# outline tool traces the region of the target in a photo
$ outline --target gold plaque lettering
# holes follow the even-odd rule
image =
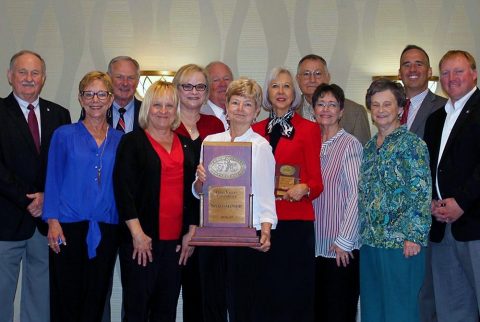
[[[209,216],[209,223],[215,223],[240,224],[245,223],[246,206],[245,203],[245,186],[222,186],[218,187],[214,186],[210,186],[208,190]]]

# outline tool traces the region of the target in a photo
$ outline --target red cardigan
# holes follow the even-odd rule
[[[313,221],[315,216],[312,204],[312,200],[318,197],[323,190],[323,184],[321,175],[320,160],[321,139],[320,128],[316,123],[306,120],[297,114],[294,114],[291,122],[295,129],[294,137],[291,139],[281,137],[277,145],[274,155],[277,164],[285,164],[298,165],[300,169],[300,182],[308,185],[310,189],[310,196],[302,198],[299,202],[291,202],[283,200],[276,200],[277,215],[279,220],[296,220]],[[269,137],[266,133],[266,129],[269,119],[266,119],[252,126],[253,130],[264,137],[269,141]]]

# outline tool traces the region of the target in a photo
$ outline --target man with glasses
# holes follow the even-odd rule
[[[208,64],[205,68],[209,77],[209,83],[210,89],[209,98],[206,104],[203,105],[200,112],[203,114],[211,115],[215,116],[221,120],[225,128],[228,129],[228,125],[226,119],[225,109],[226,101],[226,92],[228,85],[233,81],[233,75],[229,66],[219,61],[215,61]]]
[[[111,108],[107,114],[107,120],[110,125],[123,132],[127,133],[139,127],[138,122],[138,116],[141,104],[141,101],[135,98],[136,89],[139,82],[140,72],[140,67],[138,62],[134,59],[128,56],[117,56],[111,60],[108,66],[108,74],[112,79],[114,91],[114,101]]]
[[[297,69],[297,74],[296,78],[302,93],[303,98],[298,109],[298,113],[308,120],[315,121],[314,112],[311,104],[312,96],[315,90],[322,83],[330,84],[330,76],[325,59],[320,56],[314,54],[310,54],[305,56],[299,61]],[[343,116],[340,122],[340,126],[353,135],[364,145],[371,137],[370,132],[370,128],[366,111],[364,107],[350,100],[345,99]]]
[[[48,240],[45,236],[48,228],[42,219],[44,184],[45,186],[46,164],[50,141],[54,130],[60,126],[71,122],[69,111],[59,105],[39,97],[46,78],[46,63],[40,55],[32,51],[22,50],[12,56],[7,76],[13,92],[0,103],[0,118],[2,122],[0,129],[0,282],[0,322],[13,322],[14,302],[20,268],[22,262],[22,284],[20,318],[22,322],[37,321],[35,322],[50,321]]]

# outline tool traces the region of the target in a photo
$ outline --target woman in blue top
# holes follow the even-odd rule
[[[109,281],[113,271],[118,245],[118,215],[113,195],[112,174],[116,151],[122,133],[108,126],[107,119],[107,112],[113,101],[113,89],[110,77],[102,72],[94,71],[86,74],[80,82],[78,98],[85,118],[78,123],[60,127],[54,132],[49,151],[43,217],[48,223],[48,241],[52,251],[50,257],[51,321],[101,321]]]
[[[400,124],[399,116],[402,111],[406,101],[404,89],[400,84],[384,79],[380,79],[372,83],[367,92],[366,99],[367,108],[371,111],[372,119],[379,132],[365,145],[359,180],[358,207],[360,219],[360,233],[362,244],[360,251],[360,272],[361,320],[371,322],[419,322],[418,294],[423,281],[424,269],[424,253],[431,221],[430,209],[431,193],[431,181],[428,150],[425,143],[416,135]]]

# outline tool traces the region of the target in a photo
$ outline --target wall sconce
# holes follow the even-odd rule
[[[434,93],[436,93],[437,87],[438,87],[439,77],[437,76],[431,76],[428,81],[428,88]],[[372,76],[372,81],[375,80],[382,78],[385,78],[392,81],[396,81],[403,85],[403,83],[398,77],[398,75],[388,75],[384,76]]]
[[[140,73],[140,79],[136,90],[136,94],[137,98],[142,99],[150,85],[159,80],[171,83],[176,73],[175,71],[168,71],[146,70],[141,70]]]

